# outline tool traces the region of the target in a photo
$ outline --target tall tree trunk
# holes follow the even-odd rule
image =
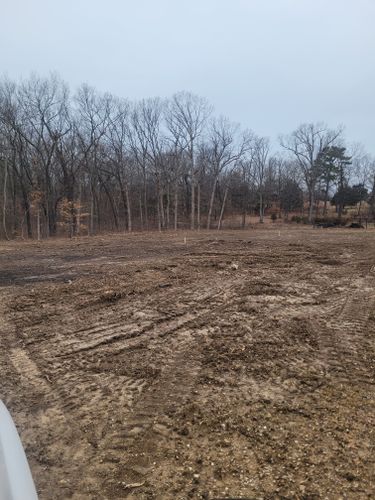
[[[3,195],[3,206],[2,223],[3,227],[4,235],[7,240],[9,240],[8,233],[7,235],[6,218],[7,198],[7,186],[8,168],[8,164],[7,159],[5,159],[4,164],[4,174]]]
[[[45,223],[45,238],[49,238],[51,231],[50,210],[50,198],[49,194],[48,175],[46,171],[45,174],[45,206],[44,208],[46,225]]]
[[[263,194],[261,191],[259,194],[259,222],[262,223],[264,222],[264,216],[263,199]]]
[[[129,189],[127,184],[125,184],[125,193],[127,208],[127,214],[128,228],[128,232],[132,232],[132,218],[131,207],[130,202]]]
[[[191,230],[195,230],[195,172],[194,151],[194,145],[192,140],[191,143],[190,150],[191,172]]]
[[[96,220],[97,220],[95,232],[97,229],[99,233],[100,232],[102,224],[101,207],[100,203],[99,202],[99,196],[96,190],[94,190],[94,207],[93,205],[94,210],[93,213],[96,214]]]
[[[174,230],[177,231],[178,227],[178,194],[177,185],[176,187],[174,197]]]
[[[57,227],[57,208],[56,204],[53,199],[52,179],[49,170],[49,166],[45,166],[45,197],[46,211],[47,209],[46,216],[47,217],[46,224],[47,233],[46,235],[48,239],[48,237],[56,235]]]
[[[228,192],[228,185],[225,189],[224,196],[223,200],[220,214],[218,223],[217,230],[220,230],[221,228],[222,222],[225,206],[226,201]]]
[[[164,229],[166,224],[165,223],[165,215],[164,206],[163,193],[161,189],[160,192],[159,196],[160,202],[160,207],[161,225],[162,229]]]
[[[21,189],[23,202],[23,206],[25,213],[26,222],[27,228],[27,234],[28,238],[32,238],[32,229],[30,204],[29,200],[28,195],[25,188],[22,185]]]
[[[328,182],[325,187],[324,196],[323,217],[327,215],[327,207],[328,197],[329,187]]]
[[[146,230],[150,229],[149,228],[148,212],[147,199],[147,183],[146,174],[144,171],[144,184],[143,188],[144,192],[143,194],[144,200],[143,198],[144,212],[144,222]]]
[[[158,193],[157,198],[157,210],[158,228],[158,229],[160,233],[162,228],[161,219],[161,212],[160,201],[160,197]]]
[[[13,215],[13,226],[14,234],[17,234],[18,223],[17,196],[17,188],[16,184],[13,178],[12,189],[12,195]],[[9,178],[9,174],[8,172],[8,176]],[[11,180],[11,178],[8,179]]]
[[[94,233],[94,194],[92,185],[91,184],[90,193],[90,224],[89,228],[90,227],[89,231],[90,235],[93,235]]]
[[[344,172],[342,166],[340,167],[339,178],[339,191],[342,193],[344,186],[344,180],[345,182],[344,176]],[[342,201],[339,201],[338,206],[338,219],[341,220],[344,207]]]
[[[207,219],[207,227],[208,231],[210,229],[211,219],[214,201],[216,190],[218,179],[218,177],[216,176],[213,184],[210,198],[208,214]]]
[[[246,189],[244,186],[244,191],[242,199],[242,229],[245,229],[246,225],[246,217],[247,213],[246,206]],[[243,183],[245,183],[245,179],[243,177]]]
[[[100,178],[99,177],[99,181],[103,187],[106,195],[110,204],[111,209],[113,217],[115,228],[117,231],[119,228],[118,215],[117,213],[115,201],[113,197],[111,192],[105,182]]]
[[[79,237],[80,233],[81,217],[81,212],[82,208],[81,206],[82,192],[82,188],[81,183],[78,179],[78,200],[77,205],[76,224],[76,233]]]
[[[197,226],[198,232],[201,228],[201,190],[200,183],[198,180],[197,187]]]
[[[311,224],[312,223],[314,218],[313,214],[314,208],[314,187],[310,187],[309,190],[309,211],[308,220]]]
[[[142,232],[144,228],[143,219],[143,213],[142,200],[142,196],[140,192],[139,201],[140,217],[140,223]]]
[[[168,182],[167,197],[166,215],[166,228],[169,229],[170,225],[170,185]]]
[[[110,191],[107,187],[105,187],[105,191],[110,204],[111,209],[115,228],[118,232],[119,228],[119,224],[115,201]]]
[[[46,193],[46,201],[45,205],[46,205],[44,210],[45,214],[45,237],[48,238],[49,238],[50,234],[50,223],[51,225],[50,219],[49,204],[49,200],[47,192]]]
[[[195,228],[195,182],[192,173],[191,192],[191,230],[194,230]]]
[[[124,214],[128,214],[128,203],[124,185],[120,177],[118,176],[117,178],[120,190],[121,198],[122,203],[124,211]],[[126,219],[124,223],[125,229],[125,230],[128,229],[128,219],[126,216]]]

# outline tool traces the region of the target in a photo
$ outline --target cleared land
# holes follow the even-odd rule
[[[1,243],[0,248],[0,396],[11,410],[22,437],[41,499],[73,499],[300,498],[375,498],[375,231],[286,229],[199,233],[179,234],[122,235],[31,243]]]

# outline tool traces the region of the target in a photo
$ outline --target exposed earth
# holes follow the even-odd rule
[[[0,247],[0,394],[17,424],[41,499],[174,499],[375,498],[375,230],[283,228],[240,231],[117,235],[36,242],[1,242]]]

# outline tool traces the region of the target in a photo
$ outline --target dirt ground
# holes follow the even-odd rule
[[[41,499],[254,499],[375,498],[375,230],[282,228],[243,231],[123,235],[42,242],[9,242],[0,244],[0,396],[11,411],[22,438]]]

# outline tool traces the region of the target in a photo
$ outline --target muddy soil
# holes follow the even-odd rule
[[[340,229],[283,229],[216,233],[141,234],[34,242],[0,243],[0,395],[12,413],[23,441],[41,499],[172,499],[375,498],[375,231]]]

